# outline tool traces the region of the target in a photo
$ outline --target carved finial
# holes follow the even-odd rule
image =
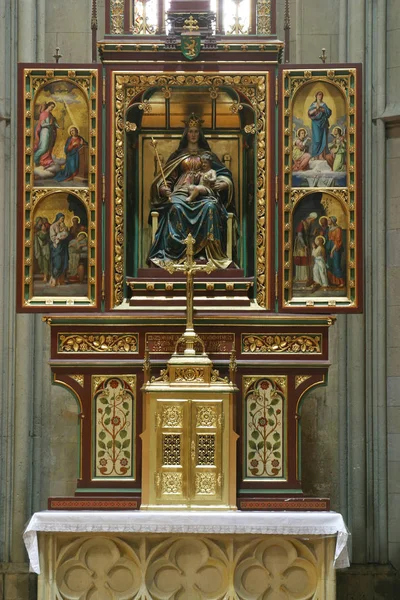
[[[324,48],[322,48],[322,53],[319,57],[323,64],[324,63],[325,65],[327,58],[326,49]]]
[[[291,25],[290,18],[290,4],[289,0],[285,0],[284,20],[284,29],[290,29]]]
[[[53,57],[58,65],[60,58],[62,58],[62,54],[60,54],[60,48],[58,47],[56,47],[55,54],[54,53]]]
[[[97,9],[97,0],[92,0],[92,8],[91,25],[91,29],[93,30],[97,30],[98,28]]]
[[[148,343],[147,341],[146,344],[144,355],[143,371],[144,373],[144,383],[146,383],[150,381],[151,377],[151,368],[150,357]]]
[[[229,370],[229,375],[230,383],[234,383],[235,381],[235,373],[237,369],[236,358],[236,351],[233,345],[230,357]]]
[[[198,22],[191,14],[190,17],[184,21],[184,24],[183,29],[188,31],[191,32],[199,29]]]
[[[285,0],[284,21],[285,43],[285,62],[290,62],[290,30],[291,26],[290,19],[290,4],[289,0]]]

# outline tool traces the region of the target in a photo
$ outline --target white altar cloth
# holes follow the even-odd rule
[[[333,512],[246,512],[237,511],[225,512],[137,511],[44,511],[33,514],[25,530],[23,536],[30,563],[30,570],[39,574],[40,570],[37,532],[52,533],[56,532],[83,533],[105,532],[110,533],[160,533],[183,534],[240,534],[310,536],[337,536],[334,562],[335,568],[344,568],[349,566],[347,543],[349,534],[341,514]]]

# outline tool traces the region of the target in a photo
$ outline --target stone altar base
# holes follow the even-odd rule
[[[24,536],[32,567],[39,574],[38,600],[68,599],[117,600],[253,600],[265,598],[272,600],[303,599],[335,600],[335,567],[348,565],[346,548],[347,532],[341,516],[335,513],[239,513],[176,513],[168,515],[158,512],[104,513],[47,511],[33,516]]]

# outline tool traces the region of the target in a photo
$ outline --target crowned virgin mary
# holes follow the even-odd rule
[[[233,211],[234,203],[233,197],[234,189],[231,173],[211,150],[201,128],[202,120],[193,113],[185,123],[185,128],[177,150],[169,157],[161,173],[154,180],[151,187],[151,208],[159,213],[158,227],[148,257],[148,262],[161,266],[167,262],[180,260],[185,256],[186,250],[185,240],[190,232],[195,240],[194,255],[197,260],[209,260],[218,268],[227,268],[231,262],[226,255],[228,208]]]

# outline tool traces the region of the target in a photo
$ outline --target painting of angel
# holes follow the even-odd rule
[[[41,87],[35,95],[34,110],[34,139],[33,156],[34,162],[33,183],[35,187],[84,187],[88,185],[88,151],[89,117],[87,99],[84,92],[72,81],[65,79],[50,82]]]

